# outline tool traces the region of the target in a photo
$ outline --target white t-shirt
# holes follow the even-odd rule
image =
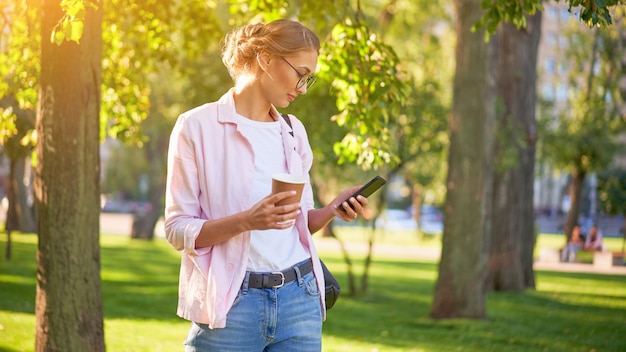
[[[255,157],[255,171],[251,197],[253,204],[268,196],[271,192],[272,175],[278,173],[288,173],[281,132],[280,122],[262,122],[251,120],[243,116],[238,115],[239,129],[252,145]],[[249,271],[263,272],[283,270],[310,257],[300,241],[296,226],[281,230],[251,230],[251,246],[248,267]]]

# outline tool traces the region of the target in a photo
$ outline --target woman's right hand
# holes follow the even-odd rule
[[[205,221],[199,235],[195,241],[195,248],[200,248],[207,247],[224,242],[235,236],[247,231],[254,230],[281,229],[286,229],[293,226],[293,222],[301,212],[299,203],[276,206],[277,202],[293,195],[292,191],[286,191],[267,196],[249,209],[223,218]]]
[[[301,211],[299,203],[295,203],[277,206],[276,203],[295,194],[295,191],[286,191],[273,194],[271,194],[264,198],[247,211],[246,217],[248,220],[250,230],[285,229],[291,227],[293,223]]]

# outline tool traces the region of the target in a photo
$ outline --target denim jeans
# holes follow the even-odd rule
[[[564,262],[573,262],[575,261],[576,253],[582,248],[582,244],[572,243],[567,243],[565,247],[563,248],[561,261]]]
[[[321,352],[322,313],[320,303],[320,293],[317,288],[315,277],[311,272],[278,288],[247,288],[247,275],[233,306],[228,313],[226,327],[221,329],[210,329],[204,324],[193,323],[185,343],[185,352],[266,352],[275,351]]]

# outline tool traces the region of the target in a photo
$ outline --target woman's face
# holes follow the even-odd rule
[[[260,79],[261,88],[266,99],[271,103],[280,107],[285,108],[301,94],[306,94],[307,90],[307,80],[310,81],[310,77],[314,72],[317,65],[318,54],[314,51],[302,51],[292,55],[283,57],[277,56],[271,56]],[[297,87],[299,82],[303,83],[301,87]]]

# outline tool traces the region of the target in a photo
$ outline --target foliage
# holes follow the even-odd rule
[[[602,210],[608,214],[621,214],[626,215],[626,170],[620,169],[611,169],[598,174],[598,182],[597,186],[598,190],[598,196]]]
[[[40,16],[38,3],[31,0],[12,1],[8,0],[0,0],[0,69],[0,131],[0,145],[4,145],[12,136],[19,136],[20,144],[28,149],[32,149],[31,143],[34,138],[34,123],[25,124],[18,121],[17,111],[33,114],[38,102],[38,78],[40,66],[39,53],[40,34],[39,30]]]
[[[113,141],[109,141],[112,162],[108,163],[107,168],[103,170],[105,176],[102,188],[102,193],[119,193],[123,194],[130,199],[141,199],[137,185],[140,178],[148,173],[149,164],[140,148],[124,145]]]
[[[101,123],[102,139],[107,135],[141,145],[144,137],[140,133],[140,123],[146,118],[149,107],[150,86],[148,80],[158,62],[164,62],[183,71],[189,61],[199,58],[207,47],[214,47],[220,37],[233,26],[260,19],[269,20],[300,10],[284,1],[256,1],[252,2],[230,1],[209,3],[198,1],[187,2],[146,0],[140,3],[114,0],[106,5],[104,24],[104,48]],[[338,115],[338,123],[357,129],[359,133],[350,132],[344,139],[344,145],[337,145],[336,149],[344,161],[357,161],[366,168],[392,160],[388,149],[388,132],[385,127],[390,109],[403,103],[402,81],[397,67],[399,62],[393,50],[382,42],[367,26],[348,18],[333,29],[330,43],[325,45],[320,74],[338,74],[332,86],[344,95],[337,98],[337,105],[342,114]],[[60,20],[53,36],[56,43],[66,40],[78,41],[85,6],[100,6],[99,2],[88,0],[67,0],[63,2],[65,17]],[[27,49],[37,53],[37,42],[29,42],[19,53]],[[332,10],[318,16],[332,18],[339,6],[327,7]],[[305,1],[302,10],[316,10],[319,6]],[[302,12],[311,21],[318,19],[312,11]],[[227,7],[229,16],[225,27],[223,11]],[[38,67],[30,66],[34,72],[33,77],[37,77]],[[33,79],[32,87],[37,88],[37,80]],[[31,94],[33,99],[36,104],[36,94]],[[324,58],[328,58],[327,65],[323,64]],[[17,26],[21,22],[17,20],[13,24]],[[22,91],[24,84],[16,90]]]
[[[339,126],[347,126],[349,131],[341,142],[335,143],[335,153],[340,156],[339,163],[354,162],[366,169],[376,166],[398,161],[390,152],[390,143],[388,126],[390,117],[398,115],[402,106],[406,103],[407,87],[398,69],[399,61],[393,49],[381,41],[378,36],[371,31],[367,25],[348,18],[334,27],[329,40],[322,46],[320,72],[333,76],[332,93],[336,94],[336,104],[340,113],[333,117]]]
[[[59,45],[65,41],[71,41],[79,43],[83,33],[86,6],[97,8],[99,0],[63,0],[59,3],[65,15],[59,21],[51,33],[50,41]]]
[[[404,170],[403,175],[413,183],[417,183],[430,188],[439,185],[437,193],[443,195],[442,187],[445,176],[445,158],[444,153],[447,142],[447,121],[452,77],[454,37],[446,30],[449,21],[444,6],[428,1],[394,1],[392,5],[362,2],[358,19],[374,32],[385,34],[376,38],[393,49],[398,61],[398,69],[405,88],[405,103],[394,110],[388,110],[388,119],[385,123],[389,136],[387,143],[390,155],[394,155],[397,162],[365,173],[355,162],[344,162],[337,167],[338,158],[334,152],[336,143],[351,133],[357,133],[356,128],[346,124],[327,123],[331,116],[334,120],[341,113],[333,102],[337,96],[333,85],[337,77],[343,77],[339,66],[324,70],[325,60],[321,57],[318,81],[314,87],[289,107],[289,111],[299,117],[308,128],[309,139],[315,154],[314,174],[322,181],[324,191],[329,187],[331,195],[342,187],[366,180],[375,173],[383,174],[393,167]],[[327,176],[339,173],[343,176],[335,180]],[[362,118],[377,119],[382,117],[369,114]],[[379,19],[384,16],[388,17],[385,26]],[[327,42],[332,34],[332,28],[320,32],[329,32]],[[299,14],[310,13],[304,9]],[[372,138],[376,138],[376,134],[368,134]],[[329,200],[326,196],[322,195],[322,199]]]
[[[481,7],[486,11],[481,19],[473,28],[473,30],[479,30],[485,28],[485,38],[495,33],[498,26],[503,22],[512,23],[518,28],[522,28],[526,26],[526,14],[532,15],[537,11],[543,10],[542,4],[543,0],[502,1],[494,0],[482,0]]]
[[[452,90],[452,79],[454,72],[454,50],[455,38],[452,21],[445,4],[429,1],[394,1],[375,14],[370,14],[369,24],[374,30],[384,33],[384,41],[392,46],[399,57],[408,89],[406,104],[398,114],[390,117],[389,124],[392,149],[399,159],[392,172],[400,174],[409,181],[417,192],[415,200],[440,203],[445,193],[446,159],[448,142],[448,120]],[[415,38],[408,41],[406,33],[410,33]]]
[[[482,0],[481,6],[485,11],[484,15],[472,29],[477,30],[485,28],[485,39],[488,39],[489,35],[494,34],[498,26],[502,23],[512,23],[518,28],[522,28],[526,26],[526,14],[532,15],[537,11],[543,10],[543,0],[527,0],[513,1],[491,0]],[[569,12],[580,10],[579,19],[591,28],[596,26],[605,27],[613,23],[613,19],[611,15],[611,8],[617,8],[625,2],[622,0],[562,0],[569,4]]]
[[[113,0],[106,8],[104,21],[106,30],[103,35],[106,50],[103,56],[103,79],[101,124],[103,134],[124,141],[141,145],[146,139],[142,133],[141,124],[147,117],[150,107],[150,96],[154,85],[160,85],[164,82],[151,82],[157,71],[166,67],[171,70],[191,74],[189,67],[197,67],[189,64],[193,60],[200,60],[207,49],[215,48],[222,34],[216,16],[216,5],[210,2],[196,1],[167,1],[145,0],[141,3],[124,0]]]
[[[610,164],[619,144],[615,136],[626,130],[626,122],[619,110],[625,101],[619,85],[622,69],[623,52],[619,50],[620,40],[626,30],[626,25],[619,20],[616,25],[609,28],[595,28],[592,36],[575,22],[565,34],[568,44],[565,60],[569,65],[568,70],[569,95],[565,109],[555,114],[545,113],[539,117],[543,132],[540,147],[542,158],[551,162],[555,165],[572,171],[579,170],[587,173],[602,170]],[[618,15],[620,19],[623,15],[620,11]]]
[[[593,1],[585,0],[569,0],[569,7],[570,11],[576,7],[581,7],[580,19],[590,27],[597,26],[595,25],[606,26],[613,23],[609,8],[624,4],[623,0],[597,0]]]
[[[285,0],[254,0],[252,1],[229,1],[229,11],[231,18],[229,21],[229,25],[240,26],[251,22],[251,20],[257,21],[258,20],[269,21],[284,17],[290,4]]]

